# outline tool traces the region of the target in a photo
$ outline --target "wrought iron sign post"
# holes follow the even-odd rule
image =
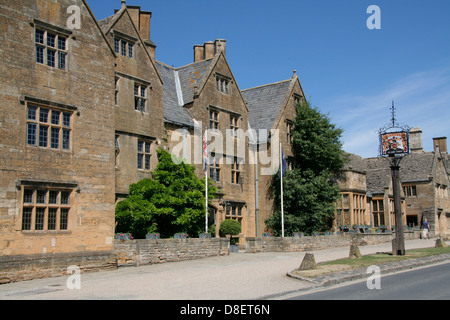
[[[389,160],[390,164],[393,189],[395,217],[395,239],[392,240],[393,255],[405,255],[405,247],[403,229],[402,213],[401,194],[400,167],[400,162],[406,155],[410,154],[409,135],[410,128],[408,126],[397,123],[395,116],[396,109],[393,102],[391,110],[392,114],[391,122],[379,130],[380,144],[380,156]]]

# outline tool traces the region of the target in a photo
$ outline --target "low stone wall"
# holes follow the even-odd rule
[[[230,248],[230,242],[229,238],[209,238],[203,239],[189,238],[187,239],[175,239],[119,240],[114,240],[115,250],[118,260],[118,266],[136,266],[159,263],[199,259],[207,257],[228,255]]]
[[[82,252],[68,253],[46,254],[25,255],[11,256],[0,256],[0,284],[36,279],[69,275],[67,270],[69,266],[74,266],[78,267],[81,273],[109,270],[117,269],[117,258],[114,252],[110,251],[104,251],[100,252]]]
[[[371,245],[388,242],[395,238],[395,233],[368,234],[360,233],[354,234],[332,235],[296,237],[287,237],[283,238],[279,237],[246,237],[246,243],[245,252],[249,253],[266,252],[296,252],[318,250],[349,246],[353,243],[357,244],[358,246]],[[415,239],[419,238],[419,234],[412,231],[404,232],[405,240]]]

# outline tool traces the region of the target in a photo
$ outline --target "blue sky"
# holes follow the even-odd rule
[[[424,150],[432,151],[432,137],[450,137],[450,0],[341,0],[220,0],[127,0],[127,5],[139,5],[144,11],[152,11],[151,37],[157,46],[156,60],[178,67],[193,62],[193,45],[220,39],[227,39],[227,59],[240,88],[245,89],[290,78],[296,69],[306,96],[322,112],[330,115],[333,123],[344,129],[343,141],[345,150],[365,157],[378,156],[378,129],[390,121],[390,105],[395,101],[398,122],[422,129]],[[111,15],[121,6],[120,0],[87,0],[98,20]],[[381,29],[369,30],[365,22],[372,16],[366,12],[369,5],[378,5],[381,13]]]

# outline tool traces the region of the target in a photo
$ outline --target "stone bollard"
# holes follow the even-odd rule
[[[362,258],[362,256],[358,247],[356,244],[351,244],[350,248],[349,257],[349,258],[353,259],[357,259]]]
[[[299,268],[299,270],[313,270],[317,269],[316,263],[315,260],[314,255],[307,252]]]
[[[435,247],[447,247],[447,245],[443,239],[439,238],[438,238],[435,243]]]

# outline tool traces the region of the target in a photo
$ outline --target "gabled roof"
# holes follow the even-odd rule
[[[114,15],[110,16],[99,21],[99,24],[104,33],[107,34],[111,29],[115,22],[119,20],[119,18],[123,15],[126,10],[126,6],[123,6],[121,9],[116,12],[115,13]]]
[[[354,170],[364,172],[366,173],[367,190],[375,194],[383,194],[385,189],[391,187],[391,176],[390,165],[388,160],[380,157],[376,158],[368,158],[364,159],[358,156],[351,155],[350,160],[346,165],[344,170]],[[400,177],[402,183],[423,182],[429,181],[433,174],[433,169],[435,158],[434,152],[426,152],[422,153],[413,153],[405,157],[400,164]]]
[[[210,72],[209,68],[212,64],[213,59],[199,61],[176,69],[179,75],[184,104],[192,102],[196,91],[199,91],[206,79],[207,74]]]
[[[105,41],[114,57],[116,57],[116,53],[115,53],[113,48],[110,43],[109,43],[103,30],[99,22],[93,13],[91,9],[86,0],[82,0],[82,1],[86,8],[89,14],[92,18],[95,24],[98,28],[101,33],[102,37]]]
[[[185,80],[193,77],[190,72],[186,70],[182,70],[181,74],[183,75],[183,85],[181,80],[180,73],[181,68],[177,69],[156,60],[156,66],[163,80],[163,108],[165,121],[179,125],[193,127],[194,123],[190,114],[184,106],[186,104],[184,99],[190,100],[188,94],[183,92],[183,87],[187,91],[193,91],[193,85],[191,89],[190,84],[185,84],[190,80]],[[191,98],[192,100],[193,94]]]
[[[257,132],[258,136],[258,142],[261,143],[267,141],[268,137],[258,130],[267,130],[267,134],[269,134],[269,130],[276,126],[276,120],[279,119],[279,115],[282,111],[286,102],[286,97],[291,89],[292,79],[248,89],[242,91],[242,97],[246,100],[249,111],[248,117],[251,128]]]
[[[196,62],[177,68],[172,67],[158,61],[156,63],[157,68],[163,79],[163,97],[164,115],[166,122],[193,127],[194,123],[188,109],[184,106],[194,101],[194,96],[199,95],[218,60],[224,54],[220,53],[211,59]]]
[[[141,43],[151,63],[155,69],[157,75],[162,83],[162,78],[158,72],[155,64],[148,51],[147,51],[145,43],[146,41],[154,45],[154,43],[150,40],[144,41],[141,36],[128,11],[126,5],[123,5],[121,9],[116,11],[115,14],[109,17],[105,18],[98,22],[99,27],[100,27],[104,34],[104,35],[108,35],[113,27],[120,19],[125,13],[129,18],[132,24],[136,35],[138,39]]]

